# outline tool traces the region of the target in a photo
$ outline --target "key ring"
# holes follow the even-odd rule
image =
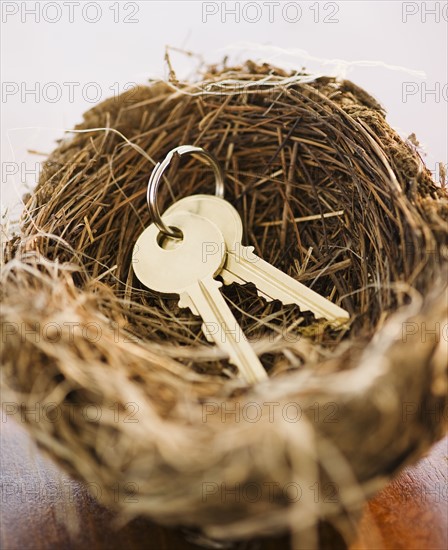
[[[147,194],[147,203],[152,220],[161,233],[175,239],[182,239],[182,232],[176,228],[166,226],[161,218],[159,209],[157,203],[157,194],[159,186],[163,173],[169,165],[175,154],[182,156],[188,154],[192,154],[206,159],[213,170],[215,175],[215,195],[220,198],[224,198],[224,173],[216,158],[210,153],[199,147],[188,145],[182,145],[171,150],[162,162],[157,163],[148,181]]]

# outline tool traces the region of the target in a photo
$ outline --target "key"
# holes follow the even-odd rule
[[[167,210],[166,214],[184,211],[198,215],[211,220],[218,226],[224,236],[227,253],[223,269],[219,274],[226,285],[235,282],[242,284],[250,282],[254,283],[259,295],[268,300],[278,299],[284,304],[296,304],[304,311],[310,311],[318,318],[324,318],[331,322],[338,324],[350,319],[348,312],[328,300],[254,254],[254,247],[246,247],[241,245],[243,230],[241,218],[236,210],[227,200],[211,195],[192,195],[176,202]]]
[[[203,322],[202,329],[207,337],[228,354],[230,362],[238,368],[241,375],[251,384],[267,379],[267,374],[251,345],[246,338],[219,290],[222,284],[214,278],[221,270],[225,259],[226,251],[224,237],[216,225],[208,219],[189,213],[180,212],[161,217],[169,227],[179,228],[183,234],[183,240],[161,239],[162,235],[154,224],[146,228],[136,242],[133,255],[133,269],[139,281],[152,290],[166,294],[176,294],[180,296],[179,307],[190,308],[193,314],[201,316]]]

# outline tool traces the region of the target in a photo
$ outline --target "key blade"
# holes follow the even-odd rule
[[[186,291],[188,299],[182,298],[182,303],[191,303],[203,320],[203,329],[207,339],[211,338],[217,345],[228,354],[230,362],[238,368],[242,377],[249,383],[257,383],[267,379],[267,374],[254,350],[241,329],[223,297],[219,289],[222,284],[211,278],[206,278],[189,287]]]
[[[234,273],[232,273],[226,269],[222,269],[222,270],[219,274],[223,281],[226,286],[235,283],[239,285],[244,285],[248,284],[248,281],[244,280],[240,277],[239,277]],[[269,296],[257,288],[256,287],[257,295],[261,297],[268,302],[273,301],[273,298]]]
[[[324,318],[330,321],[345,321],[349,319],[349,315],[347,311],[333,303],[254,254],[249,248],[236,255],[233,251],[228,251],[224,267],[220,274],[226,282],[241,280],[254,283],[260,293],[271,300],[278,299],[284,304],[296,304],[304,311],[310,311],[318,318]]]
[[[189,309],[195,315],[200,317],[201,315],[191,298],[188,294],[182,293],[179,300],[178,305],[181,308]],[[208,342],[215,343],[213,338],[205,329],[203,323],[202,327],[202,331]]]

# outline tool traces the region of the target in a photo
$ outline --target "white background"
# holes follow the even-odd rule
[[[226,54],[235,62],[247,59],[266,61],[288,68],[306,68],[314,72],[348,77],[376,97],[387,108],[389,121],[405,138],[414,131],[426,153],[425,161],[438,179],[437,162],[447,163],[447,56],[448,46],[447,2],[355,1],[327,2],[196,2],[192,1],[88,2],[8,2],[2,0],[2,27],[1,50],[2,71],[1,126],[2,180],[2,212],[17,213],[22,193],[37,182],[39,163],[46,157],[29,154],[30,149],[47,155],[66,129],[72,128],[96,99],[104,99],[123,89],[127,83],[146,83],[150,77],[166,77],[165,45],[194,52],[198,57],[192,57],[173,51],[170,56],[179,78],[185,78],[193,74],[199,64],[199,55],[207,62],[219,62]],[[36,94],[26,92],[36,88]]]

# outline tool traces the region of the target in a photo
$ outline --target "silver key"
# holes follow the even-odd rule
[[[278,299],[284,304],[296,304],[304,311],[311,311],[318,318],[324,318],[332,322],[343,322],[349,319],[348,312],[320,295],[260,258],[254,254],[253,247],[246,247],[241,245],[243,230],[241,218],[236,210],[227,200],[211,195],[192,195],[176,202],[167,210],[166,214],[183,211],[202,216],[214,222],[224,235],[227,253],[223,269],[219,274],[223,279],[225,284],[237,283],[242,284],[250,282],[254,283],[259,294],[268,300]]]
[[[209,220],[190,213],[180,212],[162,217],[167,226],[180,228],[184,238],[180,241],[169,239],[161,241],[161,234],[154,224],[147,227],[139,237],[135,245],[133,257],[133,269],[138,279],[150,289],[163,293],[180,295],[179,307],[190,308],[193,313],[202,317],[204,334],[228,354],[230,362],[238,367],[240,374],[250,383],[255,383],[267,378],[267,374],[261,363],[230,310],[219,289],[223,284],[213,278],[221,271],[225,259],[226,251],[224,237],[216,225]]]

